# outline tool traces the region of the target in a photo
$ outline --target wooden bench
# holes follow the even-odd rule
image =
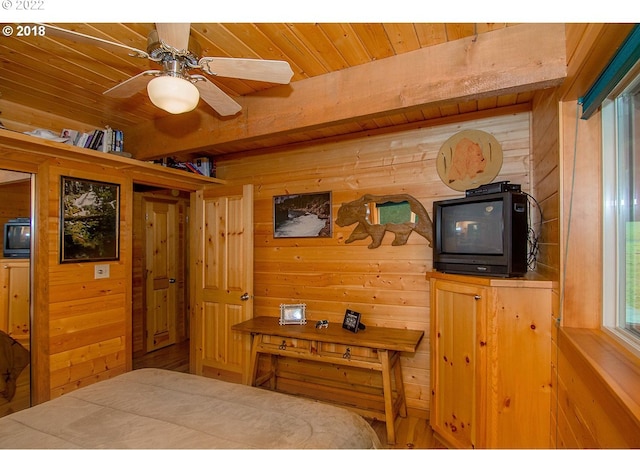
[[[234,331],[250,333],[253,337],[249,373],[247,384],[259,386],[269,381],[271,389],[276,389],[277,367],[277,357],[289,357],[351,367],[375,370],[382,373],[382,393],[384,401],[384,412],[377,414],[369,408],[350,407],[364,416],[372,417],[386,421],[388,443],[395,443],[395,430],[394,423],[397,416],[406,417],[407,411],[400,359],[400,352],[414,353],[424,334],[422,330],[412,330],[369,326],[355,334],[342,328],[341,324],[332,323],[326,328],[316,328],[314,322],[301,325],[280,325],[277,317],[258,317],[232,326]],[[271,355],[271,367],[267,373],[257,379],[259,353]]]

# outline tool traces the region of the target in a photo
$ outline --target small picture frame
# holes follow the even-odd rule
[[[343,322],[342,327],[343,328],[356,334],[360,328],[361,329],[360,323],[361,315],[359,312],[354,311],[347,309],[344,318]]]
[[[279,324],[281,325],[294,324],[303,325],[307,323],[306,316],[306,304],[303,303],[299,304],[280,304],[280,315]]]

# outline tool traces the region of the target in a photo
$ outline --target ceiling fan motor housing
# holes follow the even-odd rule
[[[176,49],[167,44],[162,42],[159,37],[156,29],[152,29],[149,34],[147,41],[147,52],[149,55],[150,59],[157,61],[174,60],[177,58],[181,58],[185,60],[186,64],[191,67],[198,67],[198,61],[200,57],[201,47],[199,43],[191,36],[189,36],[189,43],[187,51]]]

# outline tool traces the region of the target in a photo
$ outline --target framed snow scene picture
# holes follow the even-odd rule
[[[298,194],[282,195],[273,197],[273,204],[274,238],[332,237],[331,204],[331,192],[318,192],[320,193]]]
[[[61,180],[60,262],[98,261],[119,260],[119,206],[120,186],[116,184],[100,182],[63,176]]]

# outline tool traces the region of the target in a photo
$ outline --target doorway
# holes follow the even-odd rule
[[[133,368],[158,367],[182,371],[189,371],[189,318],[190,308],[188,259],[189,251],[189,193],[135,184],[134,189],[133,228],[132,320],[133,334]]]
[[[0,212],[0,228],[2,232],[0,243],[3,247],[0,264],[0,372],[3,376],[0,380],[0,417],[30,407],[31,387],[30,363],[31,359],[31,251],[31,230],[33,174],[0,169],[0,195],[3,199],[3,206]]]

